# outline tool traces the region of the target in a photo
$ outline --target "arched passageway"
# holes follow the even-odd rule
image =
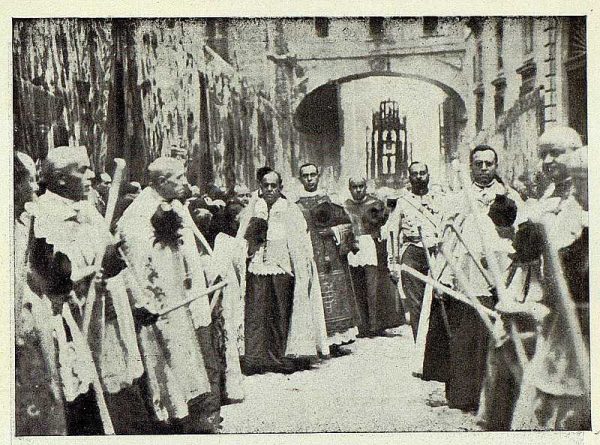
[[[438,176],[445,176],[444,165],[454,156],[464,127],[465,103],[458,91],[436,79],[411,73],[389,72],[367,72],[348,75],[319,86],[306,95],[295,110],[294,123],[301,136],[306,161],[314,162],[321,166],[328,177],[343,185],[350,175],[363,175],[373,177],[368,165],[370,145],[378,143],[371,136],[372,128],[371,113],[378,108],[380,102],[390,99],[400,105],[401,116],[409,116],[407,144],[419,153],[434,164],[434,170],[440,170]],[[403,169],[409,164],[403,163]]]

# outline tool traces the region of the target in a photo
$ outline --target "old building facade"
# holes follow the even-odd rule
[[[528,179],[540,169],[537,154],[537,139],[546,126],[567,125],[576,129],[587,144],[586,28],[585,17],[493,17],[472,19],[467,22],[469,32],[466,41],[465,71],[469,84],[466,100],[468,125],[466,133],[472,144],[487,143],[499,151],[501,161],[500,170],[505,179],[511,181]],[[465,161],[468,154],[468,146],[463,146],[460,155]]]
[[[15,20],[13,39],[15,147],[39,158],[55,145],[80,144],[88,146],[95,172],[112,171],[112,158],[123,157],[129,162],[131,178],[143,181],[145,168],[151,160],[179,145],[187,149],[189,179],[204,188],[213,183],[228,189],[238,182],[254,186],[254,169],[267,163],[282,172],[286,182],[294,178],[298,165],[309,160],[319,163],[338,181],[366,169],[364,129],[355,129],[356,102],[346,85],[354,80],[377,76],[417,79],[446,93],[441,121],[430,123],[441,128],[440,153],[448,162],[457,157],[463,158],[474,143],[487,142],[501,150],[503,174],[512,179],[535,170],[535,139],[544,126],[559,123],[572,125],[586,137],[585,88],[585,21],[577,18],[541,18],[361,17],[340,19],[326,17],[283,19],[209,19]]]

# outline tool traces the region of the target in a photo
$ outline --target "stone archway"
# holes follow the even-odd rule
[[[468,97],[468,84],[463,71],[463,62],[464,48],[449,48],[427,53],[371,55],[367,56],[295,59],[296,72],[302,73],[296,81],[302,85],[307,95],[321,86],[330,83],[339,83],[371,76],[392,76],[418,79],[436,86],[443,90],[450,96],[456,96],[464,99]]]
[[[466,80],[463,75],[462,66],[450,63],[442,57],[407,56],[399,59],[388,59],[385,63],[388,70],[374,70],[354,71],[370,63],[369,67],[373,66],[373,61],[359,59],[349,64],[334,64],[328,61],[319,66],[309,65],[304,67],[305,83],[308,92],[297,105],[294,114],[294,123],[298,131],[303,134],[305,155],[315,161],[325,166],[338,163],[338,168],[334,165],[336,179],[344,183],[349,175],[357,171],[347,171],[341,165],[351,165],[346,158],[361,158],[357,151],[365,148],[356,146],[350,146],[344,138],[344,121],[352,120],[353,116],[341,109],[339,94],[340,86],[346,83],[370,77],[391,77],[413,79],[427,83],[441,89],[447,96],[452,118],[451,138],[447,140],[449,156],[457,152],[460,139],[464,136],[466,109]]]

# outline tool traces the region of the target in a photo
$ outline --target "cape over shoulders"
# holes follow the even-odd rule
[[[358,203],[351,198],[346,199],[344,207],[351,208],[358,208],[375,203],[383,203],[383,201],[374,195],[370,194],[367,194],[364,200]]]

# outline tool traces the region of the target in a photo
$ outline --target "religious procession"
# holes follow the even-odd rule
[[[370,173],[376,169],[367,159],[366,174],[357,166],[344,175],[331,176],[323,157],[305,155],[290,176],[279,157],[235,178],[229,170],[210,173],[198,166],[197,148],[178,138],[160,152],[138,151],[132,126],[120,131],[121,141],[131,141],[130,148],[107,160],[99,158],[91,131],[88,146],[62,134],[58,125],[38,139],[22,98],[13,161],[14,187],[14,306],[15,387],[14,428],[16,436],[194,434],[221,433],[231,405],[245,406],[249,387],[261,377],[304,375],[305,386],[328,365],[375,346],[404,327],[411,357],[396,366],[405,368],[404,381],[437,382],[444,391],[440,404],[473,417],[480,431],[591,430],[589,290],[588,153],[579,131],[565,125],[547,125],[534,142],[540,173],[529,183],[505,179],[500,149],[492,144],[472,144],[463,163],[456,157],[449,163],[452,186],[440,186],[428,159],[398,151],[395,160],[406,182],[376,182]],[[20,94],[30,90],[38,104],[49,98],[38,85],[19,84]],[[380,150],[379,168],[387,161],[386,175],[395,169]],[[228,178],[224,186],[216,181],[220,173]],[[273,384],[268,391],[273,395],[282,390]]]

